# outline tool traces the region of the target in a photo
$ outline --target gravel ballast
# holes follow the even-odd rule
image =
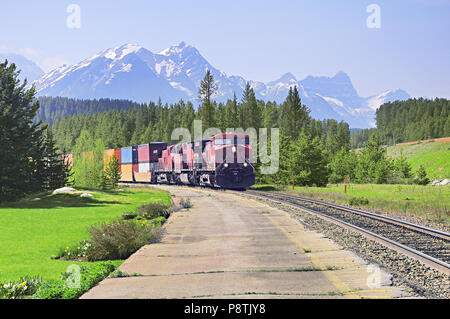
[[[413,296],[429,298],[450,298],[450,277],[445,274],[431,268],[414,259],[397,252],[363,236],[353,231],[348,230],[305,211],[300,208],[295,208],[277,201],[261,199],[251,195],[242,194],[243,196],[262,201],[266,204],[285,211],[302,223],[307,228],[318,232],[333,240],[343,248],[351,251],[368,262],[376,264],[381,268],[392,274],[392,284],[395,286],[406,288],[411,292]]]

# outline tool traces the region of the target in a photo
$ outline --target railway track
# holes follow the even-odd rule
[[[247,190],[245,194],[262,199],[274,201],[290,206],[296,207],[346,228],[351,229],[359,233],[388,247],[420,261],[426,265],[444,273],[450,276],[450,234],[445,232],[415,224],[409,223],[398,219],[344,206],[315,199],[275,192],[267,192],[251,190]]]

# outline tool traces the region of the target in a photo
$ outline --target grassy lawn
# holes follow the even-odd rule
[[[106,193],[92,192],[94,198],[82,198],[77,194],[63,194],[44,197],[39,201],[24,200],[19,202],[0,205],[0,281],[15,280],[21,276],[30,275],[39,275],[44,279],[57,279],[60,273],[66,270],[71,263],[84,264],[80,262],[54,260],[49,257],[56,255],[60,248],[75,245],[82,240],[90,238],[86,230],[90,225],[118,217],[124,212],[133,210],[139,206],[147,203],[161,201],[170,205],[170,194],[159,190],[133,188],[122,191]],[[117,265],[123,261],[116,261]]]
[[[450,178],[450,138],[442,138],[431,142],[427,141],[407,143],[387,147],[386,151],[388,156],[394,158],[400,156],[401,151],[407,157],[408,161],[411,165],[413,172],[416,172],[420,165],[423,164],[430,179],[441,179]]]
[[[344,192],[344,184],[338,185],[329,185],[323,188],[313,187],[300,187],[296,186],[294,191],[291,187],[284,188],[287,192],[319,199],[337,202],[348,205],[349,201],[352,197],[364,197],[369,200],[369,204],[364,207],[390,212],[404,213],[427,219],[436,222],[444,223],[450,227],[450,185],[440,187],[411,185],[387,185],[365,184],[353,184],[347,185],[347,193]],[[270,185],[255,185],[254,189],[270,190]]]

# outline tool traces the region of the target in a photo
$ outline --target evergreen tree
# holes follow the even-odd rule
[[[200,84],[199,91],[199,97],[202,102],[202,114],[203,128],[206,129],[209,127],[215,127],[215,120],[214,116],[215,110],[214,105],[211,101],[211,97],[217,92],[218,87],[210,71],[211,70],[207,70],[206,74]]]
[[[425,185],[429,184],[430,181],[428,177],[427,178],[427,173],[424,166],[422,165],[421,164],[416,173],[416,176],[415,183],[419,185]]]
[[[117,187],[121,177],[120,169],[120,165],[119,161],[115,155],[114,155],[105,170],[106,177],[108,186],[112,189],[118,188]]]
[[[70,163],[65,163],[63,155],[56,148],[51,129],[47,128],[45,143],[45,157],[44,159],[45,167],[43,171],[45,174],[44,183],[44,188],[47,190],[54,190],[67,185],[72,174],[71,172]]]
[[[350,180],[353,180],[355,176],[355,166],[357,162],[357,156],[355,152],[351,151],[349,152],[344,146],[333,158],[329,166],[331,173],[329,180],[330,183],[340,183],[344,181],[346,177]]]
[[[295,182],[297,185],[322,187],[327,185],[329,175],[329,171],[327,166],[328,162],[323,151],[323,146],[317,137],[312,139],[303,133],[301,133],[299,137],[292,145],[292,152],[290,158],[290,171],[295,178]]]
[[[374,182],[379,183],[386,182],[389,171],[389,166],[390,164],[385,155],[385,149],[381,145],[380,141],[377,135],[372,135],[367,142],[365,147],[359,154],[358,158],[358,162],[356,166],[355,173],[356,180],[361,183]]]
[[[398,157],[394,160],[393,165],[400,178],[410,178],[412,175],[411,169],[412,170],[411,166],[408,162],[406,157],[404,155],[402,151],[399,157]]]
[[[299,135],[302,130],[305,129],[309,121],[309,111],[305,105],[302,105],[296,85],[293,89],[292,86],[289,90],[288,96],[282,106],[280,129],[284,131],[286,135],[291,137],[292,139],[296,139]]]
[[[39,103],[34,100],[35,91],[34,86],[26,91],[27,82],[20,83],[15,64],[8,65],[8,60],[0,64],[0,148],[1,152],[0,161],[0,201],[13,200],[19,199],[26,194],[36,192],[43,189],[42,178],[42,170],[43,165],[42,160],[44,156],[43,133],[45,126],[41,126],[41,122],[33,123],[33,120],[39,108]]]

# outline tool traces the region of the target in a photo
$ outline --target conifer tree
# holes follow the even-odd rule
[[[215,110],[214,105],[211,101],[212,96],[216,93],[218,87],[210,71],[211,70],[207,70],[205,76],[200,84],[199,91],[199,97],[202,102],[202,113],[203,129],[210,127],[215,127],[215,121],[214,114]]]
[[[26,91],[27,82],[20,83],[15,64],[10,64],[6,61],[0,64],[0,175],[0,201],[13,200],[19,199],[26,194],[42,190],[42,159],[44,155],[43,136],[44,127],[41,122],[33,123],[33,120],[39,108],[39,103],[34,100],[35,91],[34,86]]]
[[[293,89],[292,86],[289,90],[288,96],[283,104],[282,108],[280,128],[284,131],[286,135],[291,137],[292,139],[296,139],[299,135],[301,131],[305,128],[309,121],[309,111],[307,107],[301,103],[301,101],[296,85]]]
[[[66,163],[63,156],[56,148],[51,128],[47,128],[46,134],[45,145],[45,159],[44,157],[45,168],[43,172],[45,173],[44,186],[46,190],[53,190],[65,186],[68,182],[72,174],[71,173],[70,163]]]
[[[120,165],[119,161],[115,155],[113,157],[106,168],[105,172],[107,181],[110,188],[113,189],[117,188],[119,182],[121,177],[120,169]]]

